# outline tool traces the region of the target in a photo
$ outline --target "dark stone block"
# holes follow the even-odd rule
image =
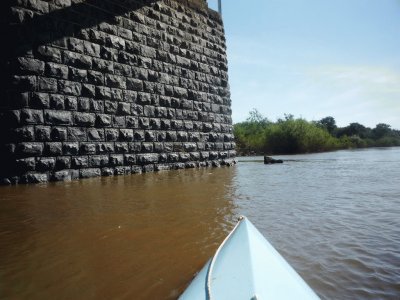
[[[36,126],[35,129],[35,136],[37,141],[50,141],[51,139],[51,127],[47,126]]]
[[[79,111],[83,111],[86,112],[90,110],[90,99],[88,98],[84,98],[80,97],[79,99],[78,97],[78,109]]]
[[[126,120],[124,116],[113,116],[113,126],[116,127],[125,128],[126,126]]]
[[[80,172],[80,178],[84,178],[97,177],[101,176],[101,170],[98,168],[90,168],[86,169],[82,169],[78,172]]]
[[[133,165],[136,164],[136,155],[132,154],[125,154],[124,156],[124,160],[125,164],[129,165]]]
[[[76,156],[71,158],[71,164],[72,168],[85,168],[89,166],[89,163],[88,156]]]
[[[113,154],[115,155],[110,155],[109,160],[110,167],[111,166],[122,166],[124,163],[124,156],[122,155],[117,155]]]
[[[49,108],[50,104],[50,101],[49,94],[43,93],[32,93],[30,102],[30,106],[33,108],[41,109],[42,108]]]
[[[88,78],[88,71],[86,70],[70,67],[69,70],[69,77],[68,79],[72,81],[75,81],[83,83],[83,82],[87,82]]]
[[[22,173],[24,173],[30,171],[34,171],[36,166],[36,162],[35,158],[26,158],[24,159],[18,159],[17,158],[15,166],[16,165],[17,172]]]
[[[67,128],[65,127],[53,127],[51,130],[50,136],[52,141],[66,141],[67,139]]]
[[[118,111],[117,109],[118,114],[123,115],[129,115],[131,112],[131,104],[129,103],[124,102],[120,102],[119,104],[118,102]]]
[[[74,115],[74,124],[78,126],[83,126],[87,127],[94,126],[95,124],[95,114],[91,113],[75,112]]]
[[[82,86],[81,83],[71,81],[61,80],[58,83],[58,88],[60,92],[65,94],[68,95],[76,96],[80,96],[82,90]]]
[[[29,173],[31,174],[26,174],[21,177],[21,183],[44,183],[48,181],[48,176],[47,174],[35,173]]]
[[[140,153],[141,149],[141,143],[139,142],[132,142],[134,143],[129,143],[129,152],[134,153]]]
[[[104,103],[104,112],[108,114],[116,114],[118,106],[118,103],[117,103],[113,101],[108,101],[107,99]]]
[[[63,150],[62,145],[62,143],[58,142],[52,142],[50,143],[46,143],[45,146],[45,151],[46,155],[57,156],[62,155]]]
[[[71,181],[72,179],[71,175],[71,171],[67,170],[60,170],[62,171],[57,171],[52,173],[50,179],[53,181]]]
[[[89,156],[89,167],[104,167],[108,166],[109,162],[109,157],[106,155],[92,155],[94,156]]]
[[[127,116],[126,119],[126,126],[129,128],[139,128],[139,119],[137,117]]]
[[[81,95],[84,97],[90,97],[92,98],[96,96],[96,92],[95,87],[94,85],[86,84],[82,84]]]
[[[12,136],[13,134],[13,138],[12,139],[17,142],[22,141],[33,141],[35,140],[35,136],[34,127],[32,126],[24,126],[26,127],[21,127],[14,130],[13,131]]]
[[[45,68],[47,77],[48,76],[53,77],[61,79],[68,79],[68,71],[69,71],[67,66],[55,63],[49,62],[48,61]]]
[[[93,69],[101,72],[110,73],[114,73],[114,63],[111,61],[101,59],[97,59],[93,58]]]
[[[106,74],[105,77],[105,85],[109,87],[124,89],[126,88],[126,82],[125,77],[114,75]]]
[[[16,150],[16,154],[22,156],[39,156],[43,153],[44,145],[41,143],[31,143],[26,142],[18,144],[17,145]]]
[[[12,88],[17,90],[21,92],[24,91],[34,91],[36,87],[37,83],[36,76],[31,75],[29,76],[13,76],[11,84]]]
[[[103,113],[104,111],[104,102],[100,100],[96,100],[90,99],[89,104],[90,102],[90,110],[93,112]]]
[[[97,145],[97,151],[99,154],[108,153],[113,153],[115,151],[114,144],[112,143],[100,143],[98,144]]]
[[[154,154],[155,153],[151,154],[139,154],[136,156],[138,164],[143,165],[155,163],[159,162],[158,161],[158,154]]]
[[[129,152],[129,147],[128,143],[115,143],[115,152],[118,153],[125,153]]]
[[[30,93],[26,92],[27,93],[13,93],[10,97],[10,108],[15,109],[17,109],[21,108],[28,107],[29,103],[29,97]]]
[[[18,57],[12,67],[18,74],[29,75],[29,74],[38,75],[42,75],[44,72],[45,67],[45,63],[37,59],[30,58],[26,57]]]
[[[153,143],[142,143],[142,145],[141,152],[144,153],[149,153],[153,152]]]
[[[63,143],[63,155],[77,155],[79,152],[79,144],[76,142],[66,142],[68,143]]]
[[[36,165],[36,170],[42,172],[50,171],[54,169],[56,162],[55,158],[41,158],[37,160]]]
[[[92,143],[81,143],[80,148],[80,154],[96,154],[96,144]]]
[[[65,109],[70,110],[74,110],[76,111],[78,109],[77,98],[73,96],[66,96],[65,99]]]
[[[57,63],[61,63],[61,51],[58,49],[53,47],[45,46],[39,46],[37,50],[37,53],[38,57],[46,61],[49,61]]]
[[[67,169],[71,168],[71,158],[67,156],[65,157],[57,157],[56,160],[56,164],[55,168],[59,170]]]
[[[114,170],[113,168],[109,168],[105,167],[106,168],[102,168],[101,171],[102,176],[113,176],[115,171]]]
[[[64,110],[65,106],[64,105],[64,96],[62,95],[57,95],[53,94],[49,96],[50,107],[51,109],[60,110]]]
[[[65,64],[79,68],[86,69],[91,69],[92,65],[92,58],[89,56],[73,52],[65,51],[63,54],[63,60]]]
[[[151,131],[145,131],[145,141],[148,142],[152,142],[157,140],[157,132]]]
[[[111,115],[101,114],[97,114],[96,117],[96,126],[101,127],[106,127],[111,126],[112,120]]]
[[[58,125],[71,125],[72,123],[72,117],[71,112],[64,111],[46,110],[45,109],[44,116],[45,121],[47,124]]]
[[[120,133],[119,138],[121,141],[133,141],[134,135],[133,130],[131,129],[120,129]]]
[[[105,129],[105,134],[107,142],[108,141],[117,141],[119,137],[119,130],[117,129],[107,129],[109,128]]]
[[[57,80],[53,78],[39,77],[38,78],[38,89],[39,91],[48,92],[53,92],[53,93],[57,92]]]
[[[89,70],[87,73],[87,79],[88,83],[95,85],[103,85],[105,80],[104,77],[104,76],[101,72],[93,71]]]
[[[77,127],[69,127],[68,130],[68,140],[71,141],[86,141],[87,139],[86,130],[85,128]]]

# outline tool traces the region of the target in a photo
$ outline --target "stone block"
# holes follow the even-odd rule
[[[155,163],[159,162],[158,161],[158,154],[150,153],[148,154],[139,154],[136,156],[138,164],[143,165]]]
[[[44,72],[45,67],[45,63],[44,62],[40,60],[27,57],[18,57],[11,67],[17,74],[30,75],[28,74],[38,75],[42,75]]]
[[[43,153],[44,145],[43,143],[29,142],[23,142],[25,143],[21,143],[17,144],[16,149],[16,154],[20,156],[39,156]]]
[[[80,172],[80,178],[86,178],[97,177],[101,176],[101,169],[99,168],[87,168],[83,169],[80,169],[79,174]]]
[[[85,168],[89,166],[89,163],[88,156],[73,156],[71,160],[71,164],[72,168],[80,169],[81,168]]]
[[[75,67],[85,69],[91,69],[92,65],[92,58],[89,56],[73,52],[67,51],[66,50],[63,54],[63,60],[64,64]]]
[[[66,141],[67,139],[67,128],[65,127],[54,127],[51,129],[50,136],[51,140],[54,141]]]
[[[63,80],[59,80],[58,83],[58,88],[59,92],[63,93],[63,94],[75,96],[79,96],[81,95],[82,87],[81,83],[70,81]]]
[[[66,111],[50,110],[45,110],[44,113],[44,119],[46,124],[57,125],[71,125],[72,123],[72,116],[71,112]]]
[[[34,127],[32,126],[24,126],[26,127],[22,127],[14,129],[12,133],[12,140],[17,142],[22,141],[34,141],[35,139],[35,134]]]
[[[39,158],[36,163],[36,170],[42,172],[50,171],[54,169],[55,167],[56,162],[55,158]]]
[[[134,133],[132,129],[120,129],[120,131],[119,140],[124,141],[133,141],[134,137]]]
[[[48,176],[47,174],[37,173],[31,173],[21,176],[21,183],[44,183],[48,181]]]
[[[35,137],[37,141],[42,141],[40,142],[49,141],[51,140],[51,127],[49,126],[36,126],[35,129]]]
[[[55,168],[58,170],[70,169],[71,167],[71,157],[67,156],[60,156],[56,158],[56,164]]]
[[[78,155],[79,151],[79,144],[76,142],[66,142],[64,143],[63,144],[63,155]]]
[[[11,85],[13,89],[20,91],[18,92],[29,91],[33,91],[36,89],[37,81],[36,76],[32,75],[26,76],[20,76],[16,75],[12,77]]]
[[[94,113],[75,112],[74,111],[73,117],[74,115],[74,124],[78,126],[81,126],[90,127],[95,125],[95,120],[96,118]]]
[[[62,143],[60,142],[50,142],[45,144],[45,151],[46,155],[55,156],[57,156],[62,155],[63,151]]]
[[[121,142],[117,142],[119,143],[115,143],[115,152],[118,153],[125,153],[129,152],[129,144],[127,143]]]
[[[60,64],[49,62],[45,64],[45,74],[50,77],[53,77],[61,79],[68,79],[69,70],[67,66]]]
[[[60,170],[62,171],[57,171],[52,173],[50,179],[50,180],[55,181],[70,181],[72,180],[71,171],[69,170]]]
[[[108,153],[113,153],[115,151],[114,144],[115,143],[98,143],[97,146],[97,153],[101,154]]]
[[[30,171],[34,171],[36,166],[36,162],[35,158],[31,157],[32,158],[17,159],[15,164],[16,166],[16,171],[19,173],[24,173]]]
[[[104,141],[105,137],[104,129],[90,128],[88,128],[87,131],[87,137],[88,141]]]
[[[96,144],[94,143],[81,143],[81,144],[79,148],[79,153],[83,155],[88,154],[96,154]],[[76,155],[75,153],[74,155]]]
[[[70,127],[67,129],[68,135],[68,141],[86,141],[87,139],[87,137],[86,128],[78,127]]]
[[[111,166],[122,166],[124,163],[124,155],[120,155],[112,154],[114,155],[110,155],[109,160],[110,167]]]
[[[65,109],[64,100],[65,100],[63,95],[51,94],[49,97],[49,106],[51,109],[58,110],[63,110]]]
[[[38,86],[37,90],[40,91],[45,92],[49,92],[56,93],[58,88],[57,79],[53,78],[42,77],[38,77]]]
[[[89,156],[89,167],[104,167],[108,166],[109,162],[109,156],[107,155],[91,155],[93,156]]]

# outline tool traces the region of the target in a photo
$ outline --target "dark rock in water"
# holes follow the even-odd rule
[[[273,157],[264,156],[264,164],[270,164],[283,163],[283,160],[277,159],[271,158]]]

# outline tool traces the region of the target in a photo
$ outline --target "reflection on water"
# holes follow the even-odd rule
[[[75,182],[33,186],[1,187],[0,220],[0,298],[9,299],[174,299],[194,274],[210,256],[232,226],[233,205],[230,185],[234,169],[219,169],[191,170],[110,178],[92,179]]]
[[[0,188],[0,299],[175,299],[211,255],[234,224],[239,213],[247,215],[250,219],[323,299],[400,299],[400,147],[383,150],[342,151],[309,155],[283,156],[285,164],[264,166],[262,158],[242,158],[235,168],[188,170],[110,178],[99,178],[67,183]]]

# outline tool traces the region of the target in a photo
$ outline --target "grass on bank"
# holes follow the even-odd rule
[[[234,125],[234,132],[237,149],[239,154],[286,154],[305,153],[329,151],[341,149],[373,147],[377,147],[400,146],[400,131],[391,129],[389,125],[383,123],[379,124],[373,129],[364,126],[358,123],[352,123],[345,127],[337,127],[333,117],[327,117],[318,121],[310,121],[300,118],[296,118],[292,115],[287,115],[273,123],[264,117],[256,110],[252,110],[248,119],[244,122],[238,123]]]

